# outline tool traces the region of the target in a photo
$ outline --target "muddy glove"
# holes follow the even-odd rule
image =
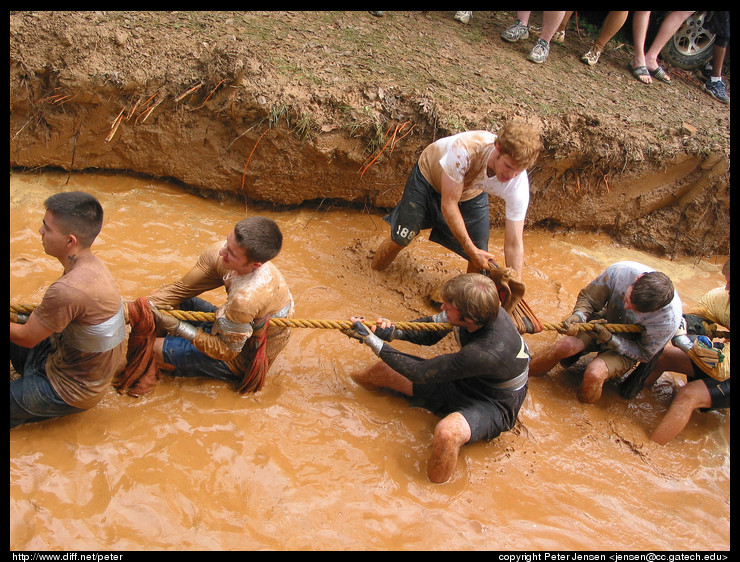
[[[25,324],[28,320],[29,316],[25,314],[19,313],[12,311],[10,311],[10,322],[15,323],[21,324]]]
[[[706,336],[699,336],[694,342],[687,354],[691,359],[693,363],[697,365],[703,372],[714,378],[719,380],[719,364],[724,360],[724,356],[719,349],[713,347],[712,343]]]
[[[374,333],[377,337],[384,341],[391,342],[396,338],[397,334],[400,335],[401,331],[396,329],[392,324],[391,326],[386,328],[379,326],[376,327]]]
[[[572,336],[576,336],[578,334],[579,330],[578,326],[573,326],[573,324],[583,323],[587,321],[584,313],[579,312],[575,312],[568,317],[562,321],[562,327],[557,330],[560,334]]]
[[[152,311],[156,325],[166,331],[168,334],[184,338],[192,341],[198,333],[199,329],[191,324],[181,321],[171,315],[163,313],[152,305]]]
[[[352,325],[351,329],[342,330],[343,333],[348,336],[355,339],[368,346],[378,357],[383,345],[383,341],[369,330],[361,321],[355,321]]]
[[[610,344],[612,343],[613,335],[604,325],[605,321],[596,321],[592,322],[593,329],[589,331],[589,334],[595,338],[598,342],[598,343],[607,347],[611,347]]]

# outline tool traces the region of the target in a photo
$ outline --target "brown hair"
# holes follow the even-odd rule
[[[281,251],[283,237],[278,225],[273,220],[263,217],[256,216],[243,219],[238,222],[234,229],[235,240],[245,251],[247,257],[250,261],[264,263],[274,258]]]
[[[459,275],[450,279],[443,285],[441,293],[443,300],[456,308],[461,314],[462,318],[471,320],[476,324],[482,326],[494,321],[497,317],[500,306],[498,291],[494,282],[487,276],[477,273],[469,273]]]
[[[630,300],[637,311],[645,313],[655,311],[662,308],[668,304],[673,300],[675,291],[673,284],[669,277],[663,273],[655,271],[643,274],[633,283]]]
[[[93,243],[102,228],[103,220],[103,208],[99,202],[93,195],[79,191],[56,193],[45,200],[45,209],[54,215],[60,226],[65,230],[64,234],[74,234],[82,247],[89,248]]]

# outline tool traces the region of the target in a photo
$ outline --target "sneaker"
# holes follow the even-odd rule
[[[563,31],[556,31],[553,36],[551,40],[551,43],[564,44],[565,42],[565,30],[561,30]]]
[[[548,42],[540,38],[539,38],[536,43],[534,47],[527,58],[529,60],[535,63],[540,64],[545,62],[549,54],[550,46]]]
[[[472,16],[472,11],[457,11],[454,17],[454,19],[461,22],[462,23],[467,24]]]
[[[715,81],[709,80],[703,84],[703,89],[711,95],[720,101],[724,103],[729,103],[729,99],[724,82],[721,80]]]
[[[588,52],[581,57],[581,61],[582,61],[590,66],[597,64],[602,51],[595,46],[593,46]]]
[[[528,26],[518,20],[504,31],[501,36],[505,41],[510,42],[516,42],[523,39],[527,39],[529,36],[529,31]]]

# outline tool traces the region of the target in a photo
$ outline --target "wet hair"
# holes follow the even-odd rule
[[[73,234],[78,240],[81,246],[86,248],[91,246],[102,228],[103,218],[103,208],[97,199],[90,194],[78,191],[58,193],[47,198],[44,203],[46,210],[52,213],[65,234]]]
[[[534,126],[520,120],[513,120],[506,123],[502,129],[498,132],[497,139],[499,152],[510,156],[514,163],[523,168],[528,168],[534,164],[543,148],[539,132]]]
[[[463,319],[468,319],[481,326],[491,323],[497,318],[500,306],[498,291],[494,282],[487,276],[477,273],[467,273],[451,278],[443,285],[441,293],[443,300],[458,309]]]
[[[643,274],[633,283],[630,300],[635,309],[643,313],[656,311],[667,305],[673,300],[675,292],[673,284],[669,277],[663,273],[655,271]]]
[[[277,224],[273,220],[263,217],[255,216],[240,220],[234,227],[235,241],[244,249],[248,259],[254,262],[266,262],[278,255],[282,247],[283,236]]]

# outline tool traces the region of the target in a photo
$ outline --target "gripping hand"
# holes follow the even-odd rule
[[[378,356],[383,345],[383,342],[364,325],[360,319],[352,318],[353,323],[351,328],[343,330],[343,333],[351,338],[356,339],[369,347]]]

